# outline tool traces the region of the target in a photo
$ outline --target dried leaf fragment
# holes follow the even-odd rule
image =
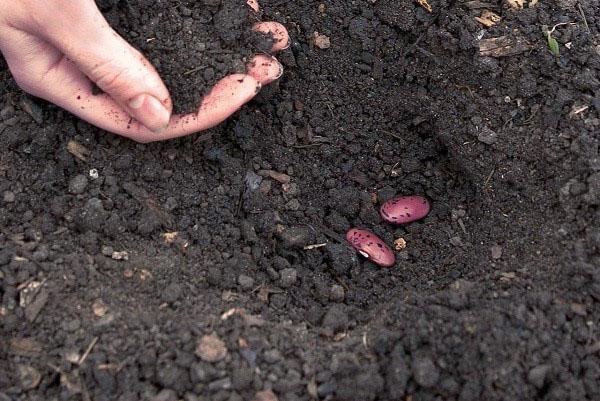
[[[23,356],[32,357],[38,355],[42,350],[42,345],[38,342],[30,338],[14,338],[10,340],[10,352],[16,355]]]
[[[427,0],[417,0],[417,3],[427,11],[430,13],[432,13],[432,7],[428,2]]]
[[[89,156],[90,152],[87,148],[76,141],[74,140],[70,140],[67,145],[67,149],[69,153],[70,153],[77,158],[82,161],[86,161],[87,160],[87,156]]]
[[[481,56],[494,57],[503,57],[515,55],[526,51],[532,48],[530,44],[520,37],[506,36],[507,35],[493,38],[479,40],[479,52]]]
[[[114,251],[112,254],[112,259],[117,260],[125,260],[125,261],[129,259],[129,255],[127,251]]]
[[[404,238],[400,237],[394,241],[395,249],[398,251],[400,251],[406,248],[406,242]]]
[[[331,47],[331,44],[330,39],[328,36],[317,33],[319,32],[314,32],[313,37],[314,44],[317,48],[322,49],[327,49]]]
[[[512,9],[517,10],[523,9],[524,7],[524,0],[506,0],[506,4]]]
[[[178,233],[179,232],[165,232],[167,233],[163,233],[162,236],[164,239],[166,244],[172,244],[177,239]]]
[[[488,10],[484,10],[481,15],[480,17],[476,17],[475,20],[484,26],[489,28],[495,25],[499,22],[501,21],[501,17],[497,14],[493,12]]]

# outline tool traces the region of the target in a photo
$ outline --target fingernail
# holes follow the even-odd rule
[[[282,50],[286,50],[287,49],[291,46],[292,42],[291,38],[289,37],[288,37],[286,45],[282,48]]]
[[[132,109],[135,118],[148,128],[154,132],[164,130],[168,124],[170,117],[170,113],[163,103],[154,97],[148,94],[140,94],[129,101],[128,105]]]
[[[278,79],[283,75],[284,71],[284,68],[282,64],[278,62],[279,66],[279,72],[276,78],[274,79]]]
[[[155,130],[152,130],[153,133],[157,135],[159,135],[163,133],[167,130],[167,127],[166,126]]]

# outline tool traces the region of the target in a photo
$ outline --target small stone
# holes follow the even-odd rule
[[[551,366],[543,364],[544,365],[539,365],[530,370],[527,377],[528,381],[537,388],[539,389],[543,388],[546,380],[547,375]]]
[[[253,278],[249,276],[241,274],[238,278],[238,283],[244,291],[245,290],[251,290],[254,288],[255,282]]]
[[[421,386],[427,388],[432,387],[438,382],[440,374],[438,369],[430,358],[426,357],[421,358],[415,357],[412,362],[412,368],[413,376],[416,382]]]
[[[266,390],[258,392],[257,392],[252,401],[278,401],[278,398],[272,390]]]
[[[335,284],[337,285],[333,285],[330,289],[330,300],[334,302],[341,302],[344,300],[345,296],[345,292],[344,288],[340,285]]]
[[[100,299],[97,299],[92,305],[92,309],[95,316],[100,317],[104,316],[106,313],[108,309],[107,305]]]
[[[496,260],[501,258],[503,253],[503,251],[502,247],[498,245],[495,245],[491,247],[491,257]]]
[[[254,378],[254,374],[252,369],[247,367],[237,369],[233,370],[231,379],[233,388],[238,391],[244,390],[248,388],[252,385]]]
[[[88,179],[85,175],[79,174],[72,178],[69,183],[69,192],[73,194],[82,194],[85,190],[88,184]]]
[[[211,382],[208,386],[209,391],[211,391],[215,392],[221,390],[227,390],[231,388],[231,379],[227,377],[225,377],[225,378]]]
[[[152,398],[151,397],[151,401],[177,401],[178,397],[175,391],[169,389],[165,389],[160,391],[157,395]]]
[[[311,243],[314,239],[315,234],[313,230],[308,227],[304,226],[294,226],[287,228],[282,226],[277,229],[278,236],[281,241],[284,248],[289,249],[297,248],[301,248]]]
[[[173,303],[177,301],[181,296],[183,292],[183,289],[181,285],[177,283],[171,283],[166,287],[162,293],[162,297],[163,301],[169,303]]]
[[[482,127],[479,133],[478,134],[478,140],[483,143],[488,145],[492,145],[493,144],[497,141],[497,137],[498,137],[497,133],[487,127]]]
[[[346,330],[348,325],[349,318],[344,305],[340,304],[333,304],[328,310],[323,318],[322,325],[326,328],[330,330],[334,334]]]
[[[450,238],[449,242],[450,242],[451,245],[458,247],[462,247],[463,245],[463,243],[461,237],[457,236]]]
[[[292,286],[296,283],[297,279],[297,270],[293,268],[284,268],[280,273],[280,285],[284,288],[288,288]]]
[[[30,115],[37,124],[40,125],[43,123],[44,117],[43,111],[41,107],[28,97],[23,97],[19,104],[24,112]]]
[[[585,317],[587,314],[587,310],[586,305],[578,303],[572,303],[570,307],[571,311],[575,314],[579,316]]]
[[[313,37],[315,46],[320,49],[327,49],[331,47],[331,44],[330,39],[328,36],[317,33],[319,32],[314,32]]]
[[[264,178],[257,174],[252,171],[248,171],[246,174],[245,178],[245,182],[247,187],[250,191],[254,191],[260,188],[261,184]]]
[[[5,191],[3,194],[3,201],[6,203],[11,203],[15,202],[16,198],[14,192],[10,191]]]
[[[292,199],[286,203],[285,207],[287,210],[296,211],[300,209],[301,205],[298,199]]]
[[[281,360],[282,356],[278,349],[273,348],[275,349],[266,350],[263,355],[263,359],[269,364],[273,364]]]
[[[101,251],[101,252],[104,256],[111,257],[114,251],[114,249],[110,246],[102,246]]]
[[[196,349],[196,355],[204,361],[209,362],[217,362],[223,360],[227,355],[227,348],[224,342],[218,338],[214,333],[210,335],[204,335],[200,340]]]
[[[79,329],[81,325],[81,323],[79,319],[73,319],[63,323],[63,327],[66,331],[73,332]]]

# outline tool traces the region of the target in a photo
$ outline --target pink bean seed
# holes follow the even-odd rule
[[[354,228],[348,231],[346,235],[347,241],[363,256],[367,258],[376,264],[385,267],[392,267],[395,263],[395,254],[382,240],[373,233],[367,230]]]
[[[431,207],[429,202],[426,198],[419,196],[400,196],[389,200],[382,205],[380,209],[380,214],[385,221],[395,224],[405,224],[424,218],[429,212]]]

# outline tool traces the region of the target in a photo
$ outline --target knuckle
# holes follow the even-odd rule
[[[88,76],[98,87],[107,92],[121,91],[127,88],[129,80],[127,78],[129,72],[127,68],[116,64],[116,63],[111,60],[97,64],[91,70]]]

